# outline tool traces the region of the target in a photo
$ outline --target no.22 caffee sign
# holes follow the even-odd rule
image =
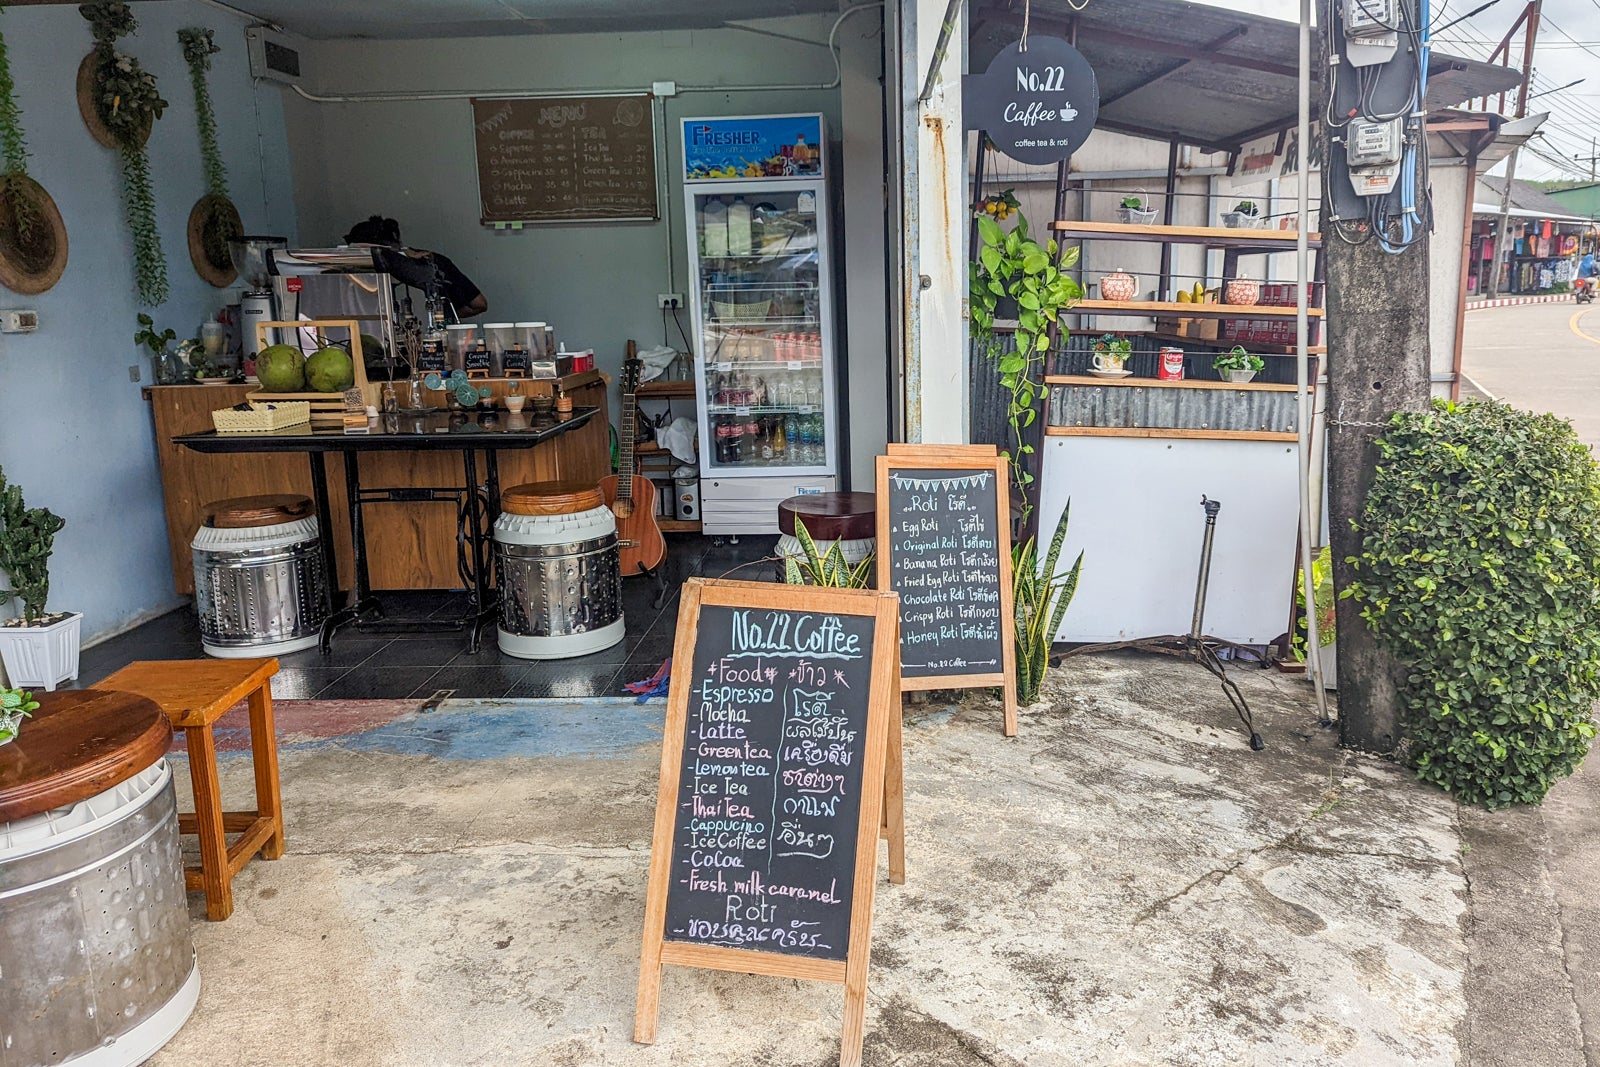
[[[1097,79],[1086,58],[1066,41],[1055,37],[1031,36],[1024,52],[1020,42],[1003,48],[982,75],[969,75],[964,81],[963,107],[966,127],[984,130],[997,149],[1021,163],[1038,164],[1060,162],[1082,146],[1098,119],[1099,95]]]

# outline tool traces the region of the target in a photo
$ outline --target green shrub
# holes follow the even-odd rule
[[[1410,670],[1404,694],[1411,759],[1421,778],[1487,807],[1542,800],[1554,781],[1579,766],[1596,731],[1590,716],[1600,692],[1600,470],[1567,421],[1483,402],[1458,406],[1435,400],[1432,411],[1396,414],[1379,441],[1380,465],[1356,531],[1362,536],[1355,583],[1340,595],[1356,597],[1376,635]]]

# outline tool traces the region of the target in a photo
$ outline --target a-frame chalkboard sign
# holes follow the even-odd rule
[[[1005,736],[1017,734],[1017,715],[1008,461],[986,446],[897,445],[877,458],[877,586],[901,594],[900,664],[901,688],[905,691],[995,686],[1003,690]]]
[[[844,1067],[860,1064],[873,901],[891,709],[898,701],[895,672],[898,600],[892,593],[690,578],[683,589],[669,694],[650,867],[634,1037],[641,1044],[655,1041],[663,963],[844,984],[845,992],[840,1063]]]

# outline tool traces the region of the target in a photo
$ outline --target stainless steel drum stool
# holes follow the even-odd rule
[[[556,659],[584,655],[610,647],[623,639],[625,625],[620,597],[619,548],[615,520],[598,488],[574,483],[549,482],[518,485],[502,492],[502,510],[494,530],[500,606],[498,645],[505,654],[530,659]]]
[[[191,542],[202,647],[208,655],[226,658],[273,656],[316,646],[325,613],[328,580],[320,547],[318,524],[309,499],[293,495],[269,495],[222,500],[209,505],[207,517]]]
[[[25,1066],[133,1067],[146,1061],[178,1031],[195,1006],[200,986],[186,897],[171,768],[163,758],[172,730],[158,706],[131,694],[95,689],[42,694],[41,707],[14,741],[0,747],[0,1064]]]

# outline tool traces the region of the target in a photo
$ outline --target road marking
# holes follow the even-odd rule
[[[1484,387],[1477,381],[1463,371],[1461,376],[1463,380],[1492,402],[1498,403],[1501,399]]]
[[[1580,320],[1595,309],[1574,312],[1569,322],[1569,327],[1575,335],[1594,344],[1600,345],[1600,338],[1585,332],[1580,325]]]

